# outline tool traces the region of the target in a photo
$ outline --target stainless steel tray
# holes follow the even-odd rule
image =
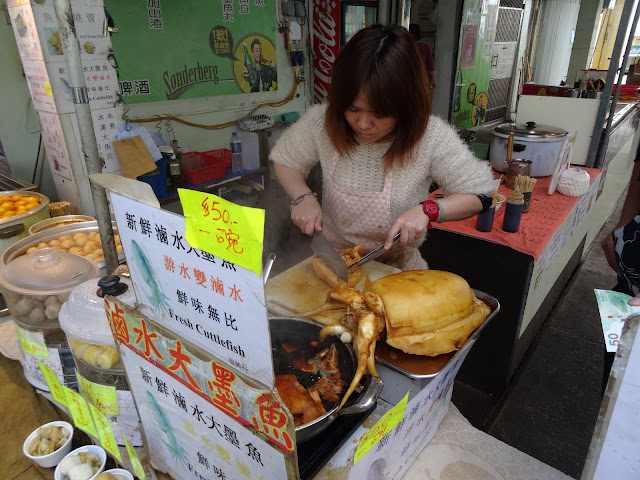
[[[387,345],[385,341],[376,343],[375,357],[375,361],[385,366],[412,379],[429,379],[434,377],[452,361],[469,349],[485,327],[496,315],[500,310],[500,304],[494,297],[478,290],[474,289],[475,296],[483,301],[490,307],[491,311],[483,323],[475,330],[471,334],[459,350],[434,357],[408,354]]]

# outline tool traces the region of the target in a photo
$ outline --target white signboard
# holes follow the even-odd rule
[[[22,60],[43,60],[43,53],[40,44],[34,17],[30,5],[27,4],[8,8],[9,14],[20,56]]]
[[[116,134],[120,132],[118,127],[119,119],[115,108],[106,109],[92,110],[91,112],[98,151],[102,164],[102,172],[107,173],[116,172],[121,170],[117,155],[112,143]],[[79,151],[82,153],[82,147],[78,124],[76,116],[72,116],[71,119]]]
[[[404,417],[396,427],[379,440],[377,444],[353,465],[348,476],[349,480],[359,480],[372,478],[390,480],[400,480],[417,456],[434,436],[440,423],[448,411],[454,379],[470,348],[468,349],[443,370],[407,404]]]
[[[111,202],[139,304],[139,310],[147,317],[227,363],[234,369],[270,388],[274,385],[274,377],[264,289],[261,277],[250,271],[190,246],[185,239],[185,218],[181,216],[137,202],[111,192]]]
[[[37,61],[23,61],[23,69],[29,87],[34,107],[39,112],[46,112],[57,113],[57,109],[53,94],[53,89],[46,66],[44,61]],[[70,100],[70,92],[69,94],[69,102]]]
[[[54,113],[40,112],[39,114],[42,127],[42,132],[43,140],[50,163],[51,170],[61,176],[72,181],[72,175],[69,164],[69,157],[58,115]]]
[[[221,412],[174,378],[127,348],[120,348],[131,388],[137,403],[150,455],[156,467],[178,479],[195,478],[201,480],[228,479],[248,480],[287,479],[287,471],[284,454],[275,447],[267,443],[250,430],[242,426]]]

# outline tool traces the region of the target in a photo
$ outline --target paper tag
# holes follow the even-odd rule
[[[65,406],[69,406],[66,399],[65,393],[55,373],[47,366],[40,361],[37,362],[40,368],[54,400],[59,403]]]
[[[47,96],[53,96],[52,88],[49,82],[45,82],[44,84],[45,94]]]
[[[408,400],[409,391],[404,398],[381,418],[360,440],[354,456],[354,464],[358,462],[366,453],[394,428],[403,418]]]
[[[19,342],[24,352],[30,355],[46,358],[49,357],[48,349],[44,341],[44,337],[42,332],[32,332],[21,328],[16,325],[16,330]]]
[[[118,446],[110,424],[106,416],[99,411],[95,406],[89,403],[89,407],[95,424],[97,428],[97,435],[102,447],[109,452],[122,464],[122,460]]]
[[[99,411],[107,415],[119,415],[119,408],[116,393],[116,388],[113,386],[106,386],[89,381],[76,372],[79,387],[84,398],[91,404],[97,407]]]
[[[197,248],[252,271],[260,275],[262,266],[262,255],[264,231],[265,210],[240,206],[214,195],[192,190],[178,189],[178,191],[186,220],[186,229],[185,236],[188,243],[193,247]]]
[[[127,438],[123,433],[122,435],[123,439],[135,473],[139,480],[147,480],[141,463],[134,449]]]
[[[87,403],[81,395],[68,387],[62,386],[62,388],[65,393],[69,410],[75,425],[89,434],[97,438],[97,434]]]

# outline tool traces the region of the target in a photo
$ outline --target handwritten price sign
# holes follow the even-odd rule
[[[180,199],[186,221],[186,229],[185,236],[188,243],[192,246],[252,271],[260,275],[262,266],[262,251],[264,235],[264,224],[265,214],[264,210],[240,206],[214,195],[192,190],[178,189]]]

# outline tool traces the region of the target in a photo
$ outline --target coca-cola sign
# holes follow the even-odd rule
[[[314,0],[313,5],[312,29],[313,37],[313,47],[314,83],[313,88],[314,102],[319,104],[324,102],[327,98],[331,81],[332,70],[333,64],[339,52],[340,44],[339,38],[340,12],[340,0]]]

